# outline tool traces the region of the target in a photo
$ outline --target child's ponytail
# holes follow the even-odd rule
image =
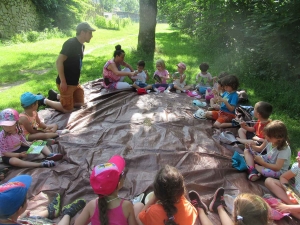
[[[166,165],[161,169],[160,169],[155,178],[154,185],[154,193],[157,198],[162,205],[167,215],[167,219],[163,221],[165,225],[179,225],[175,221],[174,215],[177,213],[177,209],[175,205],[180,199],[184,195],[185,191],[183,177],[179,171],[174,167]]]
[[[108,225],[109,223],[108,217],[107,214],[108,208],[108,204],[106,200],[103,196],[99,195],[98,202],[99,215],[99,219],[101,223],[101,225]]]

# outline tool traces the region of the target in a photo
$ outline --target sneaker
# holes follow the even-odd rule
[[[76,200],[70,204],[67,205],[62,208],[62,215],[69,215],[71,218],[75,216],[79,211],[85,207],[86,203],[87,202],[83,199],[78,199]]]
[[[240,126],[240,122],[235,119],[232,119],[232,120],[231,124],[232,122],[232,127],[236,127]]]
[[[47,206],[48,214],[48,218],[52,220],[53,219],[59,216],[60,210],[60,202],[61,204],[60,198],[60,194],[58,193],[56,193],[56,195],[52,202]]]
[[[63,155],[61,154],[56,153],[53,153],[49,154],[46,158],[46,160],[55,161],[61,160],[63,157]]]
[[[215,193],[212,201],[209,206],[209,210],[213,212],[218,212],[217,209],[221,204],[223,207],[227,207],[226,206],[224,199],[224,191],[225,191],[223,187],[221,187],[217,189]]]
[[[57,130],[56,133],[59,135],[63,135],[71,132],[69,131],[71,130],[65,129],[61,130]]]
[[[51,89],[48,91],[48,99],[54,101],[58,101],[57,97],[58,93]]]
[[[159,94],[161,92],[156,88],[152,89],[155,91],[155,94]]]
[[[249,180],[253,182],[257,180],[261,177],[261,174],[259,173],[255,174],[257,173],[250,173],[248,177]]]
[[[202,208],[207,216],[208,212],[207,214],[208,209],[205,203],[202,202],[200,197],[198,193],[197,192],[192,190],[192,191],[189,192],[189,197],[191,201],[191,204],[196,208]]]
[[[171,90],[167,89],[163,92],[166,93],[170,93],[170,91]]]
[[[55,166],[55,162],[51,160],[46,160],[42,162],[42,167],[47,167],[45,168],[54,167]]]
[[[135,204],[139,202],[143,202],[142,201],[144,197],[144,193],[141,193],[141,194],[137,196],[132,199],[131,200],[132,203]]]

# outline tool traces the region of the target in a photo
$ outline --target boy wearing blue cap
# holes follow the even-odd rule
[[[57,124],[53,124],[47,125],[41,121],[39,117],[37,112],[38,106],[38,101],[43,99],[43,95],[35,95],[29,92],[25,92],[20,96],[21,105],[24,109],[24,113],[22,113],[21,112],[19,121],[22,128],[27,141],[40,140],[45,140],[55,138],[62,134],[69,133],[69,130],[65,129],[66,130],[57,130],[58,127]],[[53,140],[49,142],[54,145],[55,141]]]
[[[11,225],[30,224],[30,217],[22,219],[20,216],[24,215],[27,207],[27,192],[30,187],[32,180],[31,175],[20,175],[13,178],[6,183],[0,185],[0,225],[8,224]],[[67,225],[70,223],[70,219],[76,215],[85,205],[85,200],[81,199],[77,199],[77,200],[70,204],[62,208],[62,214],[63,216],[58,225]],[[60,211],[60,197],[58,193],[57,196],[52,203],[49,204],[46,211],[42,211],[40,216],[49,217],[47,218],[53,219],[59,215]]]

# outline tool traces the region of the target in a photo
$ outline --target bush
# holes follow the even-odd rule
[[[107,28],[106,24],[106,20],[105,17],[101,16],[96,16],[95,21],[95,25],[100,28]]]
[[[27,34],[24,32],[20,32],[22,33],[16,34],[11,38],[11,41],[14,43],[24,43],[28,41],[27,38]]]
[[[31,31],[27,33],[27,40],[30,42],[36,42],[37,41],[39,37],[39,33],[35,31]]]
[[[95,25],[99,28],[110,29],[119,30],[120,28],[124,28],[132,24],[132,22],[130,18],[122,18],[122,19],[116,16],[115,15],[112,19],[108,19],[102,16],[97,16],[95,20]]]

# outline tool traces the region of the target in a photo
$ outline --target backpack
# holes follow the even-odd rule
[[[251,112],[255,110],[254,109],[253,107],[248,107],[247,105],[247,108],[246,108],[242,106],[238,106],[237,108],[236,106],[235,113],[236,118],[232,120],[239,121],[244,121],[246,122],[248,126],[253,126],[254,124],[249,122],[253,120],[253,118]]]
[[[244,103],[248,102],[248,96],[245,90],[239,90],[241,91],[237,91],[238,97],[238,103]]]

